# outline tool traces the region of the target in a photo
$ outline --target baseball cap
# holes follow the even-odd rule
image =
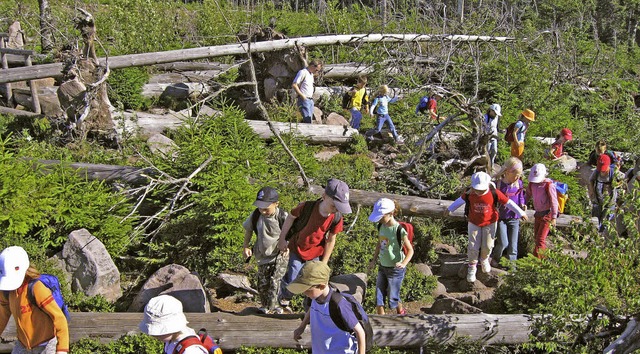
[[[297,278],[292,283],[287,286],[287,289],[294,294],[298,294],[302,293],[316,285],[327,284],[330,278],[331,270],[328,265],[321,261],[307,261],[302,268]]]
[[[480,190],[486,190],[488,189],[491,182],[491,178],[487,173],[483,172],[477,172],[472,175],[471,180],[471,186],[473,189]]]
[[[325,193],[334,200],[334,203],[338,211],[339,211],[343,214],[348,214],[352,212],[351,208],[349,204],[349,188],[346,183],[338,179],[333,178],[328,180],[327,185],[325,188]]]
[[[535,121],[535,112],[529,109],[525,109],[521,114],[528,120],[531,121]]]
[[[151,299],[145,307],[143,319],[139,325],[139,329],[144,333],[150,335],[164,335],[179,332],[186,328],[188,322],[183,312],[183,307],[181,302],[177,299],[168,295],[161,295]]]
[[[267,208],[273,203],[278,201],[279,197],[278,193],[274,188],[268,187],[263,187],[258,191],[255,202],[254,201],[253,205],[259,208]]]
[[[373,211],[369,217],[369,221],[375,222],[379,222],[384,215],[394,211],[395,209],[395,205],[393,201],[387,198],[380,198],[374,205]]]
[[[605,172],[609,170],[611,163],[611,158],[606,154],[602,154],[598,157],[597,166],[597,171],[601,172]]]
[[[501,106],[498,104],[493,104],[489,106],[489,109],[494,111],[496,114],[496,116],[502,116],[501,111]]]
[[[538,163],[540,164],[535,164],[531,169],[528,177],[528,181],[534,183],[539,183],[543,181],[546,177],[547,171],[546,172],[546,167],[544,164]]]
[[[568,141],[572,140],[572,132],[571,130],[567,128],[563,128],[560,133],[561,135],[562,136]]]
[[[11,291],[20,287],[24,281],[25,274],[30,265],[28,254],[26,252],[22,247],[16,246],[12,246],[4,249],[0,254],[0,290],[7,291]]]

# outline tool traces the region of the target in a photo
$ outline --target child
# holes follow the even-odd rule
[[[278,293],[280,289],[280,282],[285,273],[288,260],[288,256],[280,252],[277,246],[281,229],[288,213],[279,208],[278,194],[276,190],[270,187],[263,187],[258,193],[253,205],[257,207],[243,224],[245,231],[243,250],[243,255],[247,261],[253,255],[258,263],[257,286],[261,304],[260,312],[267,313],[281,311],[278,307]],[[252,249],[249,245],[254,232],[256,236],[256,241]]]
[[[488,136],[487,147],[487,151],[489,155],[490,161],[491,166],[493,166],[495,158],[497,154],[498,148],[498,128],[499,118],[502,116],[501,111],[501,106],[498,104],[493,104],[489,106],[487,113],[483,116],[483,133]]]
[[[605,153],[599,156],[596,170],[592,175],[588,186],[590,199],[592,204],[592,216],[598,217],[599,230],[604,231],[603,221],[613,219],[615,209],[617,205],[618,190],[622,182],[621,173],[616,170],[612,165],[611,157]]]
[[[524,151],[524,145],[526,132],[528,129],[530,122],[535,121],[535,112],[529,109],[524,109],[526,110],[522,111],[518,120],[515,124],[512,134],[513,134],[511,144],[511,156],[518,158],[522,160],[522,158]]]
[[[595,145],[595,149],[589,154],[588,164],[593,167],[597,166],[600,155],[605,154],[609,156],[611,160],[611,163],[615,169],[619,170],[621,166],[622,162],[620,157],[613,151],[607,149],[607,143],[602,139],[597,141]]]
[[[489,257],[493,248],[497,225],[498,217],[497,203],[502,204],[515,213],[521,218],[527,220],[526,214],[515,202],[511,200],[500,191],[495,189],[495,185],[491,182],[491,178],[486,172],[477,172],[471,176],[471,189],[464,192],[462,196],[455,200],[448,208],[445,212],[445,216],[447,216],[464,204],[468,204],[465,208],[465,213],[468,219],[468,255],[469,263],[467,277],[467,282],[475,282],[477,269],[478,257],[480,258],[481,267],[483,273],[489,273],[491,269]]]
[[[422,97],[417,106],[415,111],[416,115],[423,113],[428,115],[430,119],[435,121],[439,121],[441,119],[437,113],[437,101],[443,98],[443,94],[436,92],[430,96],[426,96]]]
[[[542,258],[541,252],[546,248],[546,241],[551,225],[555,226],[558,213],[558,206],[557,193],[551,180],[546,177],[547,172],[544,164],[535,164],[531,169],[528,178],[529,183],[526,190],[526,201],[533,199],[533,204],[535,211],[534,215],[535,219],[534,228],[535,243],[534,254],[535,257]]]
[[[343,230],[343,220],[342,215],[351,213],[351,208],[349,204],[349,188],[345,182],[332,178],[328,182],[321,199],[317,201],[309,201],[301,203],[295,208],[291,212],[287,217],[280,233],[278,247],[281,252],[289,253],[289,260],[286,272],[281,283],[280,306],[287,308],[293,294],[287,290],[286,286],[292,282],[297,276],[305,262],[320,259],[327,264],[336,243],[336,235]],[[296,218],[301,217],[307,203],[312,203],[312,208],[306,224],[300,227],[296,234],[291,235],[291,239],[287,240],[286,236],[293,225]]]
[[[554,160],[560,158],[564,155],[563,151],[563,147],[564,143],[572,140],[572,131],[567,128],[563,128],[560,132],[555,141],[551,146],[547,155],[547,158]]]
[[[311,331],[312,353],[354,353],[365,354],[366,345],[365,330],[359,322],[350,302],[344,298],[339,301],[338,306],[341,315],[348,328],[352,329],[352,333],[340,329],[334,322],[330,314],[330,304],[334,290],[328,284],[331,271],[326,262],[316,261],[308,261],[301,270],[298,277],[287,287],[290,292],[297,294],[303,293],[312,300],[311,305],[307,311],[301,324],[294,332],[294,340],[299,340],[307,325],[311,324]]]
[[[168,295],[161,295],[151,299],[145,307],[143,319],[139,325],[140,331],[164,343],[164,354],[172,354],[181,352],[184,354],[208,354],[209,352],[202,343],[199,337],[193,329],[187,326],[188,322],[183,312],[183,307],[181,302],[177,299]],[[222,354],[221,348],[217,348],[213,353],[218,354]]]
[[[389,302],[389,307],[393,310],[395,309],[398,314],[407,314],[400,301],[400,290],[406,271],[406,267],[415,252],[409,240],[407,232],[394,218],[397,208],[393,200],[385,198],[381,198],[374,205],[374,209],[368,219],[373,222],[378,223],[378,231],[379,235],[378,242],[373,258],[369,265],[369,269],[374,269],[377,259],[379,262],[379,268],[376,283],[376,314],[384,314],[385,300],[388,296]],[[403,250],[403,245],[407,251],[406,256]],[[401,235],[400,239],[402,243],[399,242],[398,235]]]
[[[391,119],[388,113],[388,103],[395,103],[398,99],[398,97],[391,98],[388,96],[389,90],[388,85],[381,85],[379,88],[377,97],[374,99],[372,104],[370,108],[370,115],[373,116],[375,111],[377,118],[377,126],[374,135],[380,133],[385,122],[387,123],[396,143],[401,144],[405,141],[401,136],[399,136]]]
[[[57,303],[53,298],[51,291],[41,281],[36,281],[33,285],[33,294],[36,304],[32,304],[28,295],[28,288],[31,281],[38,278],[40,274],[30,263],[29,258],[25,250],[18,246],[12,246],[3,250],[0,254],[0,293],[0,334],[4,331],[10,317],[14,318],[18,340],[15,344],[12,353],[29,353],[60,354],[69,352],[69,333],[67,319]]]
[[[367,77],[360,76],[356,85],[349,93],[351,97],[350,105],[351,123],[350,122],[351,127],[355,129],[359,129],[361,124],[362,116],[361,109],[368,113],[368,107],[366,101],[366,91]]]
[[[516,261],[518,253],[518,239],[519,235],[520,219],[517,214],[508,209],[500,205],[496,243],[492,255],[492,259],[498,264],[506,248],[509,261]],[[497,189],[507,196],[507,197],[522,209],[526,211],[526,206],[523,183],[521,177],[523,170],[523,166],[521,161],[515,157],[511,157],[505,161],[502,169],[493,177],[498,180],[497,185]]]

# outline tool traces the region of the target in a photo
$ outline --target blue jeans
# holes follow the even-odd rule
[[[289,251],[289,259],[286,272],[282,279],[281,283],[280,292],[280,300],[291,300],[294,294],[288,291],[286,286],[293,282],[297,277],[301,269],[306,261],[302,260],[299,254],[293,251]],[[319,260],[317,257],[312,260]]]
[[[389,307],[392,309],[396,309],[400,301],[400,289],[406,272],[406,268],[384,267],[379,265],[379,269],[376,282],[376,306],[385,306],[385,300],[388,296],[389,302]]]
[[[398,139],[398,135],[396,131],[396,129],[393,123],[389,114],[378,114],[377,117],[377,127],[375,133],[380,133],[385,122],[387,123],[391,132],[393,136],[396,141]]]
[[[507,256],[510,261],[514,261],[517,260],[518,250],[518,244],[520,220],[518,219],[502,219],[498,221],[498,230],[495,245],[492,254],[492,258],[498,262],[502,256],[505,249],[507,250]]]
[[[312,123],[312,120],[314,108],[314,103],[313,99],[309,98],[302,100],[302,99],[298,97],[297,102],[304,123]]]
[[[351,114],[351,124],[350,122],[351,127],[355,129],[359,129],[360,127],[361,122],[362,118],[362,114],[359,110],[355,108],[351,108],[350,112]]]

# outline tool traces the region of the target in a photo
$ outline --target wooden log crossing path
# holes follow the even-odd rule
[[[481,313],[477,314],[409,315],[402,316],[392,315],[370,315],[376,345],[381,347],[402,348],[417,348],[434,342],[446,343],[458,337],[464,337],[490,344],[518,344],[528,342],[534,316],[521,314],[499,315]],[[299,326],[302,315],[245,315],[217,312],[213,313],[186,313],[190,328],[206,328],[213,338],[217,340],[223,350],[234,350],[242,346],[257,347],[310,348],[310,334],[308,326],[300,342],[293,341],[293,330]],[[140,333],[137,326],[143,317],[143,313],[102,313],[72,312],[69,325],[71,343],[84,338],[93,338],[105,342],[113,341],[124,335]],[[10,353],[16,336],[14,319],[10,319],[7,327],[0,337],[0,353]]]
[[[402,210],[402,214],[407,216],[430,217],[444,217],[443,212],[453,201],[449,200],[422,198],[424,197],[409,196],[354,189],[350,189],[350,201],[351,205],[373,206],[378,199],[383,197],[397,201]],[[72,169],[89,180],[104,180],[109,182],[117,180],[137,185],[146,183],[146,176],[153,175],[153,171],[149,168],[142,168],[127,166],[66,162],[62,164]],[[584,220],[578,216],[562,214],[557,219],[556,227],[561,228],[571,227],[575,224],[581,224]],[[464,208],[461,207],[447,217],[456,220],[464,220]],[[56,160],[40,160],[44,168],[52,168],[62,162]],[[318,196],[322,195],[324,188],[318,185],[311,185],[311,191]],[[534,210],[526,210],[529,219],[528,223],[534,223]],[[588,219],[592,224],[597,225],[597,218]]]

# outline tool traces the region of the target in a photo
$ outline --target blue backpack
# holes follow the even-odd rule
[[[27,296],[30,303],[39,306],[36,301],[35,297],[33,293],[33,288],[36,282],[39,281],[48,288],[51,292],[53,297],[57,304],[64,314],[68,321],[70,317],[70,314],[67,306],[65,302],[62,294],[60,282],[56,276],[49,274],[42,274],[37,278],[32,280],[28,283],[28,287]]]
[[[418,104],[416,108],[416,113],[425,113],[429,110],[427,110],[428,102],[430,101],[431,97],[429,96],[426,96],[422,97]]]

